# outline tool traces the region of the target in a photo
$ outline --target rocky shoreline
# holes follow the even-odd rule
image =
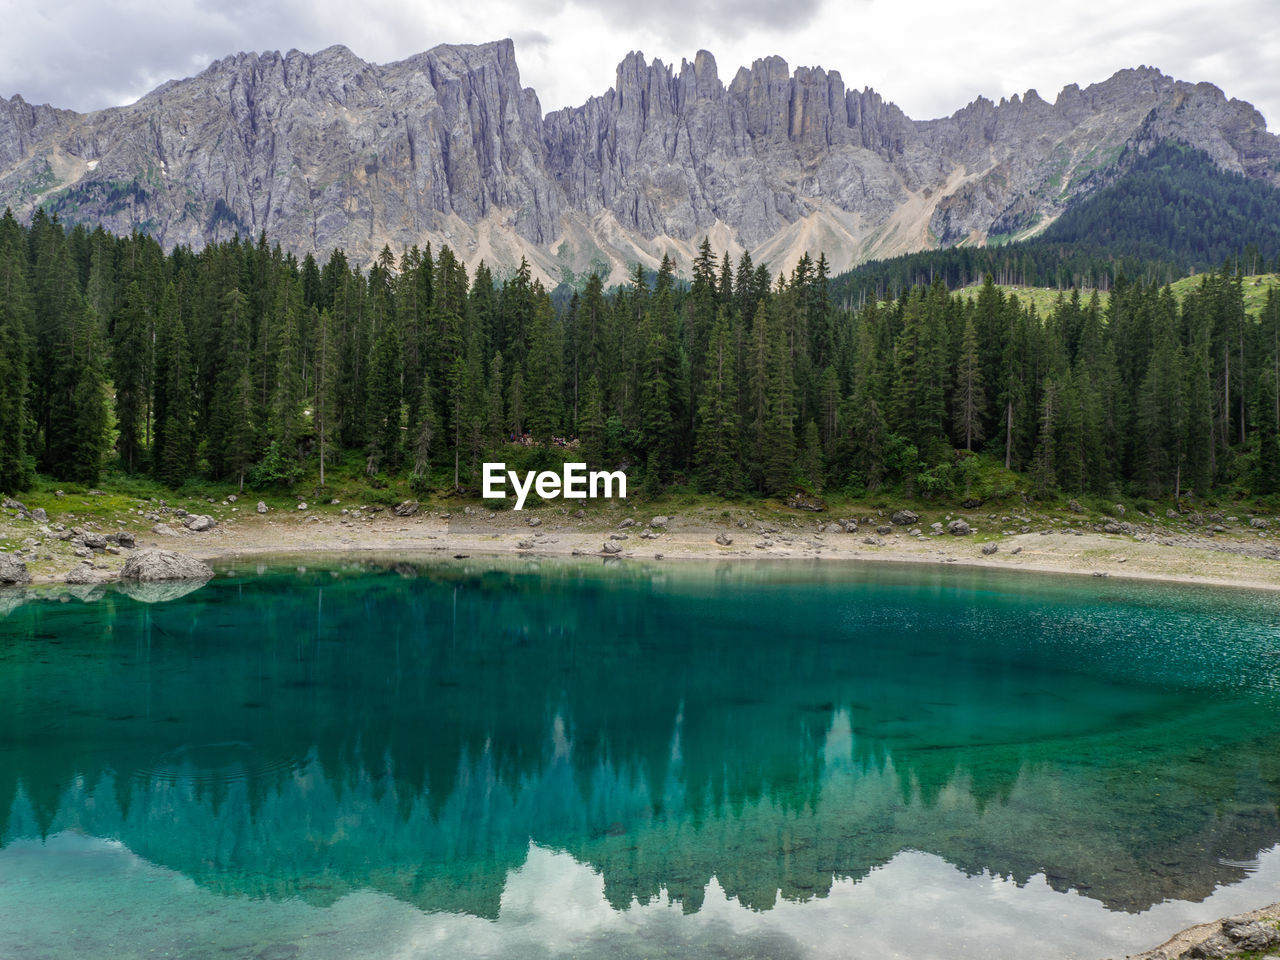
[[[924,514],[911,509],[860,509],[835,518],[807,503],[765,506],[647,505],[613,502],[590,511],[549,505],[526,511],[499,511],[464,503],[442,511],[411,501],[392,506],[332,501],[323,504],[246,502],[233,495],[174,504],[152,499],[133,499],[122,509],[100,510],[91,493],[65,496],[51,511],[6,498],[0,510],[0,583],[89,585],[120,580],[131,555],[152,549],[209,563],[244,556],[362,553],[603,556],[621,559],[723,561],[750,559],[859,560],[962,565],[1280,590],[1280,539],[1274,517],[1189,512],[1158,517],[1115,506],[1109,514],[1089,516],[1074,502],[1059,515],[1016,509],[996,514],[977,507]]]
[[[1253,960],[1280,960],[1280,902],[1256,910],[1191,927],[1176,934],[1163,944],[1149,951],[1128,957],[1127,960]]]

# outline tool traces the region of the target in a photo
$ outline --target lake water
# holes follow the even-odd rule
[[[914,566],[821,563],[638,566],[581,561],[342,562],[239,566],[197,590],[103,590],[0,603],[0,958],[824,957],[1105,957],[1143,950],[1188,924],[1280,899],[1280,594]]]

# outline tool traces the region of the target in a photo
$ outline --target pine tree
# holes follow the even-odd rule
[[[334,419],[335,391],[334,387],[335,373],[331,330],[332,322],[328,309],[318,309],[313,305],[310,309],[309,323],[315,343],[314,358],[315,369],[311,379],[314,392],[312,401],[313,421],[319,448],[319,487],[325,488],[325,472]]]
[[[302,431],[302,406],[305,393],[302,325],[303,323],[301,289],[296,298],[289,298],[282,314],[277,315],[276,322],[279,326],[277,354],[277,367],[270,413],[270,435],[282,458],[288,463],[296,463],[299,457],[299,442]]]
[[[1088,479],[1084,428],[1085,421],[1081,396],[1074,376],[1067,370],[1062,373],[1059,385],[1058,415],[1055,427],[1055,472],[1059,488],[1075,494],[1083,493]]]
[[[76,386],[80,378],[75,342],[83,319],[83,302],[61,225],[48,221],[41,209],[33,219],[29,239],[35,251],[35,264],[33,288],[33,313],[39,320],[32,331],[35,348],[30,369],[32,412],[39,437],[39,465],[42,470],[58,477],[70,477],[76,469],[77,455],[73,438],[77,413]],[[93,472],[95,476],[101,464],[95,464]]]
[[[190,473],[194,456],[191,384],[191,365],[186,333],[175,289],[171,285],[163,300],[157,324],[157,337],[153,380],[155,392],[154,404],[156,424],[153,448],[153,472],[170,487],[179,487]]]
[[[366,472],[371,475],[382,471],[391,472],[398,468],[402,455],[401,437],[402,411],[400,340],[394,320],[387,318],[384,322],[376,341],[371,362],[368,389],[368,457]]]
[[[560,431],[563,420],[563,386],[564,378],[562,329],[554,314],[550,298],[535,284],[537,294],[531,320],[526,368],[526,412],[528,429],[536,439],[547,440]]]
[[[1112,341],[1101,321],[1100,300],[1095,290],[1084,313],[1074,374],[1075,386],[1079,399],[1081,414],[1082,451],[1086,483],[1095,493],[1112,494],[1119,469],[1121,384]]]
[[[763,435],[763,448],[760,452],[763,491],[773,496],[785,492],[792,482],[796,461],[796,447],[794,430],[795,410],[794,384],[786,334],[781,323],[774,318],[766,300],[757,309],[757,318],[762,319],[767,331],[769,348],[766,370]]]
[[[798,463],[800,475],[815,491],[820,491],[825,484],[825,477],[821,441],[816,423],[811,419],[804,427]]]
[[[984,422],[986,402],[984,393],[976,327],[971,312],[966,317],[956,375],[956,385],[953,403],[954,437],[963,444],[966,450],[972,451],[974,442],[984,439]]]
[[[525,379],[522,366],[518,366],[512,376],[508,394],[508,405],[507,422],[514,436],[518,438],[524,434],[525,430],[526,405],[525,398]]]
[[[490,445],[499,445],[508,439],[507,421],[505,417],[503,359],[501,352],[497,352],[490,363],[488,381],[487,398],[485,416],[485,432]]]
[[[67,457],[58,464],[57,476],[87,484],[98,482],[109,442],[110,416],[105,374],[106,352],[102,341],[99,319],[91,307],[83,306],[73,334],[71,354],[76,373],[71,388],[71,417],[66,441]]]
[[[582,411],[579,420],[579,437],[584,458],[589,465],[604,466],[608,460],[609,452],[607,447],[606,428],[603,410],[602,393],[598,379],[594,375],[587,380],[584,390]]]
[[[829,453],[833,451],[840,430],[841,420],[840,416],[841,400],[839,379],[834,365],[828,365],[823,372],[819,396],[819,426],[822,445],[825,452]]]
[[[129,474],[141,470],[145,459],[144,436],[150,395],[152,358],[150,353],[153,331],[153,324],[140,284],[136,280],[128,287],[115,322],[111,368],[115,395],[115,411],[119,434],[117,444],[122,466]]]
[[[1277,385],[1272,372],[1269,368],[1258,378],[1255,404],[1256,428],[1258,450],[1252,485],[1254,493],[1263,496],[1276,493],[1280,486],[1280,428],[1275,415],[1275,404]]]
[[[1186,410],[1184,355],[1172,317],[1164,316],[1159,317],[1153,332],[1154,342],[1147,369],[1138,394],[1136,449],[1142,476],[1150,496],[1161,496],[1171,493],[1176,497],[1181,493],[1182,473],[1185,466]]]
[[[1058,485],[1056,470],[1056,457],[1055,436],[1057,431],[1059,412],[1058,408],[1059,386],[1055,381],[1049,381],[1045,386],[1040,406],[1039,435],[1033,462],[1033,476],[1037,496],[1044,499],[1056,492]]]
[[[431,394],[431,386],[429,378],[424,378],[420,387],[421,396],[420,407],[424,412],[413,438],[413,456],[411,480],[415,490],[421,491],[425,490],[429,479],[432,459],[436,452],[442,431],[439,419],[428,400]]]
[[[250,361],[250,307],[247,297],[237,288],[232,288],[223,296],[221,306],[223,349],[215,396],[210,406],[209,459],[215,476],[235,478],[241,491],[249,466],[257,460],[256,426],[253,415],[254,388]]]
[[[734,495],[740,488],[741,480],[738,454],[737,385],[728,311],[721,306],[711,334],[702,368],[705,381],[698,410],[695,460],[704,488],[721,496]]]
[[[927,295],[922,288],[916,288],[906,300],[903,309],[903,325],[895,343],[893,384],[890,409],[890,422],[895,432],[911,441],[922,451],[930,450],[946,433],[946,353],[943,310],[936,291],[931,288]]]
[[[0,227],[0,491],[12,493],[26,488],[32,480],[27,444],[31,427],[28,405],[29,349],[29,330],[33,322],[32,307],[24,269],[25,256],[22,232],[7,209]]]

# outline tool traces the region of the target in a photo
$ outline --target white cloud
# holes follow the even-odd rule
[[[1213,82],[1229,95],[1255,103],[1275,129],[1280,120],[1280,85],[1273,65],[1280,61],[1280,25],[1269,0],[1237,0],[1211,5],[1185,0],[1089,0],[1038,8],[1007,0],[978,0],[960,5],[932,0],[904,4],[893,0],[650,0],[642,4],[629,0],[473,0],[465,4],[386,0],[370,5],[344,0],[286,0],[267,6],[251,0],[176,0],[157,6],[130,0],[80,1],[53,5],[11,4],[0,41],[0,95],[23,94],[25,99],[83,110],[128,102],[167,79],[190,75],[215,58],[242,50],[297,49],[312,51],[340,42],[375,63],[398,59],[439,44],[514,38],[524,82],[537,90],[545,110],[578,104],[612,86],[616,64],[633,48],[677,65],[703,47],[715,54],[724,80],[756,58],[777,53],[796,65],[818,65],[839,70],[849,87],[871,86],[918,119],[948,114],[981,94],[996,99],[1033,87],[1050,100],[1064,84],[1098,82],[1122,68],[1148,63],[1182,80]]]

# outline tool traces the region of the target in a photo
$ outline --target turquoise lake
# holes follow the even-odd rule
[[[1148,949],[1187,924],[1280,900],[1280,594],[907,565],[808,563],[645,566],[572,560],[320,561],[226,566],[203,588],[95,588],[0,595],[0,958],[80,958],[759,957],[1109,957]]]

